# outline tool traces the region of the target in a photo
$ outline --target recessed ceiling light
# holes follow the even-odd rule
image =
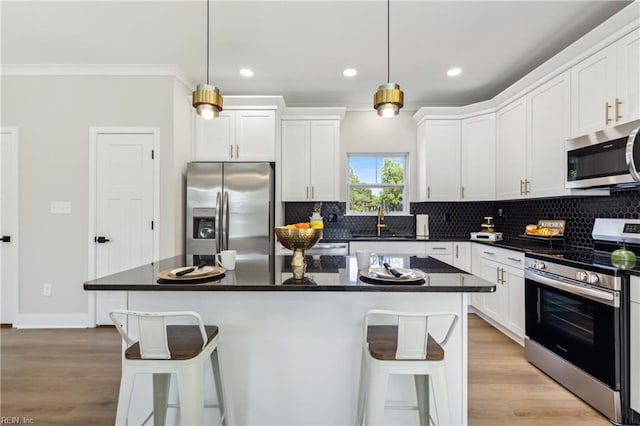
[[[357,70],[353,68],[348,68],[343,71],[343,75],[347,77],[352,77],[356,75],[357,75]]]
[[[451,77],[460,75],[462,71],[460,68],[452,68],[447,71],[447,75]]]
[[[251,69],[245,68],[239,70],[240,74],[245,77],[251,77],[255,74],[254,73]]]

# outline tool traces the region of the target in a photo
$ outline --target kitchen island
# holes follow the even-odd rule
[[[247,255],[238,257],[235,269],[210,281],[158,281],[158,272],[196,263],[208,257],[178,256],[87,282],[83,288],[93,291],[127,291],[127,309],[152,311],[191,310],[199,312],[206,323],[220,326],[220,355],[226,392],[229,424],[280,425],[343,425],[355,423],[363,330],[362,326],[365,313],[374,308],[408,311],[454,311],[460,319],[445,350],[452,424],[461,425],[467,423],[467,293],[495,291],[495,285],[431,258],[386,255],[379,258],[395,267],[417,269],[424,272],[424,281],[404,284],[363,282],[359,277],[354,256],[308,256],[305,282],[293,282],[288,256]],[[130,424],[140,424],[152,408],[150,378],[137,379]],[[398,375],[390,379],[388,400],[416,403],[411,379]],[[417,415],[411,411],[386,410],[385,419],[391,424],[417,424]],[[204,413],[208,423],[216,423],[217,410],[208,410]],[[447,324],[436,324],[430,332],[438,337]],[[169,409],[168,420],[177,425],[178,411]],[[205,399],[214,400],[214,388],[207,383]]]

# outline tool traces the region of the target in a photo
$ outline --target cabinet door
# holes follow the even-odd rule
[[[276,154],[275,153],[276,125],[275,112],[272,110],[261,110],[241,111],[235,111],[236,115],[235,125],[236,125],[234,153],[233,161],[275,161]]]
[[[570,102],[570,73],[567,71],[529,93],[527,99],[529,118],[528,122],[529,130],[528,170],[529,182],[527,186],[529,196],[543,197],[561,195],[565,193],[566,168],[565,159],[565,140],[569,138]]]
[[[472,273],[471,266],[471,242],[455,242],[453,245],[453,266],[464,271],[468,273]]]
[[[495,157],[496,146],[495,133],[495,114],[491,113],[477,117],[461,120],[461,199],[466,201],[483,200],[495,200],[495,188],[496,180]]]
[[[282,159],[281,163],[282,177],[282,201],[306,201],[309,197],[309,187],[308,172],[307,168],[309,155],[309,121],[282,121]]]
[[[504,286],[499,281],[501,269],[501,264],[489,260],[483,259],[482,262],[482,278],[496,285],[496,291],[492,293],[483,293],[482,298],[481,311],[497,322],[502,323],[503,319],[503,300]]]
[[[309,164],[310,186],[310,199],[320,201],[335,201],[339,199],[339,120],[323,120],[313,121],[310,122],[310,149]]]
[[[617,84],[617,101],[621,102],[618,106],[618,115],[613,119],[616,125],[639,119],[640,119],[640,29],[637,29],[617,42],[617,65],[618,69]],[[616,111],[614,105],[614,116]],[[615,98],[612,102],[616,102]]]
[[[425,165],[426,171],[427,201],[448,201],[460,199],[460,120],[434,120],[426,122],[424,139],[426,155]]]
[[[523,197],[524,181],[526,177],[526,144],[527,140],[526,117],[526,103],[524,97],[499,110],[497,116],[497,199]]]
[[[417,183],[415,193],[417,202],[421,202],[428,201],[427,195],[427,175],[426,171],[427,157],[425,136],[427,123],[423,121],[417,128],[416,160],[417,170]]]
[[[504,280],[504,284],[502,286],[506,292],[505,310],[504,314],[503,325],[519,337],[524,339],[525,331],[525,308],[524,275],[522,269],[504,266],[501,274]]]
[[[613,118],[614,113],[612,103],[615,99],[616,71],[616,50],[615,45],[611,45],[586,59],[571,69],[571,113],[572,117],[571,124],[571,134],[573,138],[604,129]],[[606,108],[607,102],[611,108]]]
[[[195,161],[227,161],[232,159],[231,151],[233,141],[235,141],[235,116],[233,111],[222,111],[218,117],[210,120],[205,120],[193,113],[194,119],[194,142],[192,159]]]

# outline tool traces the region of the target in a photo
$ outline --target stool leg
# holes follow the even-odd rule
[[[176,371],[180,405],[180,425],[196,426],[203,425],[204,410],[203,379],[203,364],[184,365]]]
[[[419,415],[420,426],[429,426],[430,411],[429,408],[429,375],[414,375],[414,379],[416,388],[416,392]]]
[[[364,410],[366,395],[366,389],[367,383],[366,378],[367,372],[366,357],[364,351],[362,354],[360,374],[358,397],[357,413],[356,424],[358,426],[364,426]]]
[[[215,384],[216,391],[221,419],[221,425],[226,426],[226,410],[224,402],[224,398],[223,385],[220,366],[218,352],[218,348],[213,350],[211,357],[211,361],[213,376]]]
[[[368,366],[369,371],[367,391],[365,405],[366,414],[365,415],[365,421],[367,425],[376,425],[384,423],[384,411],[386,400],[386,395],[388,379],[388,374],[386,370],[380,367],[376,361],[369,361]]]
[[[434,373],[431,377],[434,395],[434,399],[438,417],[438,426],[447,426],[451,425],[449,405],[446,373],[444,365],[443,365],[435,369]]]
[[[164,426],[166,423],[166,416],[171,374],[167,374],[153,373],[153,408],[154,426]]]
[[[128,416],[134,381],[136,375],[132,372],[123,364],[122,369],[122,373],[120,386],[115,424],[118,426],[126,426],[128,423]]]

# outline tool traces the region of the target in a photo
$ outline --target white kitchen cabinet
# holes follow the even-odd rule
[[[453,242],[426,242],[426,255],[433,258],[437,259],[443,262],[453,266],[454,262],[453,255]]]
[[[461,190],[460,181],[460,141],[461,137],[460,126],[460,120],[424,120],[417,128],[417,176],[418,180],[417,195],[419,201],[455,201],[460,199]]]
[[[210,120],[205,120],[194,115],[194,138],[193,161],[276,161],[276,114],[274,110],[223,110],[218,117]]]
[[[468,273],[472,273],[471,244],[470,242],[453,242],[453,266],[464,271]]]
[[[339,120],[282,120],[282,201],[334,201],[339,199]]]
[[[636,29],[631,33],[582,61],[571,69],[571,136],[575,138],[640,118],[640,88],[638,75],[640,75],[640,29]]]
[[[528,117],[527,124],[528,132],[527,167],[526,182],[524,190],[526,197],[542,197],[562,195],[569,192],[565,189],[566,176],[565,141],[570,137],[570,73],[567,71],[533,90],[526,97]]]
[[[536,88],[523,97],[498,112],[497,125],[498,160],[497,199],[558,196],[570,193],[565,187],[566,175],[565,142],[570,136],[569,122],[570,118],[570,72],[566,71]]]
[[[519,198],[523,196],[525,187],[527,158],[526,152],[527,146],[527,121],[526,98],[522,97],[498,111],[496,119],[497,157],[497,199]]]
[[[479,268],[482,278],[496,285],[496,291],[492,293],[482,293],[473,306],[484,317],[514,340],[522,344],[525,332],[524,291],[524,273],[523,269],[524,259],[524,254],[520,252],[488,246],[480,249],[480,259],[481,267]]]
[[[495,112],[461,120],[461,181],[460,198],[465,201],[488,200],[495,200],[496,182],[496,149],[495,126]]]
[[[349,255],[355,255],[356,250],[368,250],[380,255],[394,255],[392,254],[417,256],[421,257],[426,256],[426,243],[422,241],[350,241],[349,246]]]

